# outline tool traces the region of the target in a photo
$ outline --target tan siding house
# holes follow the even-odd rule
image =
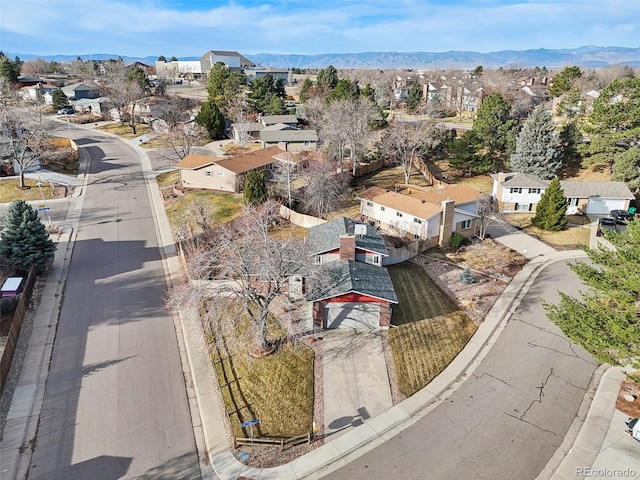
[[[186,188],[200,188],[233,192],[240,192],[243,187],[244,175],[248,172],[254,170],[264,170],[267,177],[278,162],[273,158],[284,151],[276,146],[233,157],[220,157],[197,155],[190,155],[186,157],[175,166],[179,169],[182,185]]]

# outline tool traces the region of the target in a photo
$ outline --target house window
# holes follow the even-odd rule
[[[309,147],[311,144],[311,142],[309,141],[305,141],[304,144],[305,147]]]
[[[579,202],[579,198],[570,198],[569,201],[569,206],[577,207]]]
[[[207,177],[211,177],[212,176],[212,172],[210,170],[206,170],[205,173],[205,174]]]
[[[516,203],[515,206],[515,210],[518,211],[532,211],[532,204],[522,204]]]
[[[403,216],[402,212],[396,212],[396,214],[398,217],[402,217]]]
[[[378,255],[374,255],[372,258],[372,260],[373,264],[378,265],[380,264],[380,256]]]
[[[516,188],[512,187],[511,189],[510,187],[510,193],[522,193],[522,188],[518,187]]]
[[[540,188],[529,188],[529,190],[528,190],[530,194],[540,194],[541,190]]]
[[[372,207],[373,205],[373,203],[368,201],[367,200],[366,204],[368,207]]]
[[[471,220],[469,219],[467,220],[465,220],[460,223],[460,228],[461,230],[465,230],[471,228]]]
[[[217,174],[220,177],[224,177],[225,175],[226,174],[222,171],[218,171]]]
[[[422,224],[422,220],[418,218],[416,218],[414,217],[413,221],[418,224]]]
[[[380,206],[380,210],[383,211],[385,211],[385,207],[384,206]]]
[[[314,264],[317,265],[321,265],[322,263],[322,257],[320,255],[316,255],[315,257],[314,255]]]

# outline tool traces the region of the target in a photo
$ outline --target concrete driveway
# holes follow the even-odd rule
[[[325,435],[331,440],[371,417],[375,416],[392,407],[392,400],[382,343],[382,332],[370,330],[336,329],[323,332],[323,374]]]
[[[523,254],[528,259],[542,255],[549,254],[555,251],[552,247],[520,231],[513,226],[500,219],[496,224],[489,227],[487,233],[498,242],[513,250]]]

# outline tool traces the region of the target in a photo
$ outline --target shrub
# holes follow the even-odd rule
[[[453,232],[450,238],[449,242],[449,246],[453,248],[458,248],[462,245],[464,241],[464,237],[459,233],[457,232]]]

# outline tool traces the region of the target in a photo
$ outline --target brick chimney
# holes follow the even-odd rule
[[[339,239],[339,245],[340,261],[349,260],[355,261],[355,254],[356,250],[355,239],[355,235],[341,235]]]
[[[438,242],[440,246],[447,246],[451,237],[453,229],[453,222],[455,201],[449,198],[441,202],[441,206],[442,210],[441,219],[439,242]]]

